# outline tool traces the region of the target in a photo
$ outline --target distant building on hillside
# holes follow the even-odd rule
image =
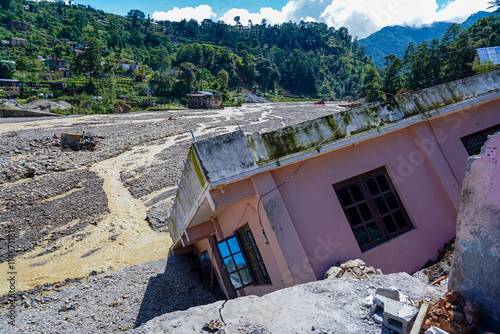
[[[4,90],[6,92],[12,93],[16,94],[20,92],[21,88],[21,83],[19,80],[13,79],[6,79],[0,78],[0,89]]]
[[[63,90],[66,86],[67,88],[67,83],[59,82],[52,82],[54,83],[50,83],[50,90]]]
[[[495,65],[499,65],[500,63],[500,46],[496,46],[494,47],[482,48],[476,49],[476,54],[473,67],[474,68],[483,63],[488,61]]]
[[[126,69],[138,70],[142,67],[141,66],[138,62],[132,63],[125,62],[121,62],[120,64],[120,68],[123,69],[127,70]]]
[[[24,38],[12,37],[11,40],[10,44],[13,46],[26,46],[26,40]]]
[[[197,91],[187,95],[187,107],[191,109],[223,109],[222,98],[218,95],[209,92],[201,91]]]
[[[45,66],[48,66],[50,71],[64,71],[66,68],[68,64],[69,63],[65,60],[61,59],[46,59],[44,62]]]
[[[10,23],[10,27],[17,30],[22,31],[28,31],[28,23],[14,20],[13,19]]]

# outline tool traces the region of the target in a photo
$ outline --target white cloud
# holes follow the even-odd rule
[[[250,13],[248,10],[244,9],[233,8],[228,11],[221,17],[218,19],[230,24],[237,24],[234,20],[235,16],[240,16],[240,21],[242,25],[247,25],[248,21],[251,20],[253,24],[261,24],[262,19],[266,19],[268,24],[280,24],[287,21],[286,15],[283,11],[279,11],[269,7],[261,8],[259,13]]]
[[[445,7],[441,10],[436,13],[433,21],[454,21],[459,22],[463,21],[468,18],[471,14],[481,10],[486,10],[490,5],[490,0],[475,0],[473,4],[468,0],[457,0],[450,3]],[[472,11],[466,11],[469,7]]]
[[[209,5],[201,5],[195,8],[190,7],[182,8],[177,7],[167,12],[155,12],[152,17],[157,20],[165,20],[178,21],[184,18],[188,19],[193,18],[200,22],[206,18],[222,20],[228,24],[235,24],[234,17],[239,16],[241,24],[246,25],[250,19],[254,24],[258,24],[265,18],[269,24],[278,24],[290,21],[297,22],[303,21],[316,22],[323,22],[336,28],[344,26],[348,28],[351,35],[363,38],[386,26],[399,25],[418,26],[436,21],[446,21],[461,22],[474,13],[488,8],[490,0],[452,0],[447,4],[439,7],[435,0],[384,0],[291,0],[279,10],[268,7],[261,8],[259,12],[252,13],[242,8],[234,8],[227,11],[218,17]]]
[[[212,7],[208,5],[200,5],[196,7],[183,7],[185,8],[174,7],[173,9],[166,12],[164,11],[154,11],[152,18],[159,21],[167,20],[172,21],[180,21],[183,19],[189,20],[190,19],[194,19],[200,22],[206,19],[212,19],[216,17],[216,14],[212,11]]]
[[[337,27],[344,26],[348,27],[351,34],[363,38],[381,28],[393,25],[399,25],[418,26],[436,21],[448,21],[461,22],[473,13],[478,11],[487,9],[489,0],[476,0],[472,2],[469,0],[456,0],[441,8],[440,9],[435,0],[423,0],[419,1],[405,0],[390,0],[385,2],[366,0],[333,0],[320,15],[322,21],[328,24]]]

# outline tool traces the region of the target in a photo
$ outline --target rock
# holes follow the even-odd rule
[[[348,269],[346,270],[345,270],[343,275],[341,276],[344,278],[352,278],[356,279],[358,278],[356,274],[354,273],[352,269]]]
[[[371,295],[369,296],[363,300],[362,305],[366,307],[372,307],[373,305],[373,301],[374,297],[375,296]]]
[[[393,300],[400,301],[400,293],[398,289],[393,287],[388,287],[390,288],[377,288],[376,292],[375,293],[376,295],[380,295]]]
[[[340,268],[341,268],[344,270],[355,267],[361,267],[361,265],[364,269],[366,265],[365,264],[362,260],[358,259],[354,260],[350,260],[342,264],[341,264]]]
[[[214,320],[212,320],[208,322],[203,325],[203,328],[207,328],[213,331],[220,330],[222,329],[223,325],[222,321],[218,319]]]
[[[342,276],[343,272],[344,271],[340,268],[335,266],[333,266],[325,273],[324,277],[325,279],[328,278],[338,278]]]

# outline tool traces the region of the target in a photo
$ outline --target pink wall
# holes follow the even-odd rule
[[[442,117],[432,121],[433,128],[437,132],[439,128],[443,129],[444,133],[440,142],[442,148],[452,168],[460,183],[464,180],[465,176],[466,166],[465,162],[468,156],[467,153],[463,148],[460,138],[464,137],[487,128],[500,124],[500,102],[497,100],[464,110],[457,114]]]
[[[262,226],[261,228],[256,210],[258,198],[255,197],[247,201],[243,201],[230,206],[217,218],[223,234],[224,235],[218,236],[219,240],[226,238],[234,234],[234,232],[248,223],[270,276],[272,284],[251,286],[238,291],[238,295],[256,295],[261,296],[267,293],[286,287],[287,285],[284,281],[284,272],[286,272],[286,266],[284,263],[283,255],[279,249],[277,241],[266,217],[265,213],[261,211],[261,218],[270,244],[266,244],[261,234]]]
[[[421,122],[402,129],[311,158],[289,182],[270,195],[278,198],[283,204],[298,237],[292,246],[306,253],[299,262],[291,265],[289,253],[283,253],[283,238],[278,242],[277,236],[261,206],[261,226],[256,212],[259,196],[248,197],[251,193],[258,194],[273,188],[288,178],[299,164],[294,164],[257,175],[229,186],[225,186],[225,195],[214,192],[214,200],[222,206],[229,197],[243,198],[228,206],[217,218],[217,236],[220,240],[233,235],[235,231],[248,223],[251,229],[271,278],[272,285],[251,286],[238,291],[238,295],[262,295],[300,282],[300,271],[303,267],[305,281],[322,277],[332,263],[358,258],[386,273],[405,271],[410,273],[419,269],[426,261],[437,257],[437,250],[454,237],[461,183],[464,178],[467,154],[460,138],[500,123],[499,102],[490,102],[480,106],[430,120],[434,134],[427,122]],[[385,166],[415,228],[370,250],[361,252],[332,185],[382,166]],[[207,241],[195,244],[202,251],[210,248]],[[261,233],[263,227],[270,244],[265,243]],[[436,142],[436,138],[444,152],[444,156]]]
[[[432,121],[433,130],[441,129],[440,143],[458,179],[457,183],[438,147],[433,149],[423,144],[434,138],[427,124],[422,123],[354,145],[314,158],[307,162],[291,181],[279,189],[317,278],[321,278],[332,263],[357,258],[364,260],[367,264],[380,268],[386,273],[403,271],[412,272],[418,270],[427,260],[438,257],[437,249],[454,237],[457,211],[467,154],[460,140],[461,137],[499,123],[499,113],[495,111],[493,103],[489,103],[466,114],[456,113],[454,117],[443,117]],[[385,165],[415,228],[410,231],[365,252],[361,252],[335,193],[331,185]],[[272,171],[276,184],[286,180],[298,165],[294,164]],[[458,131],[453,136],[451,131]]]

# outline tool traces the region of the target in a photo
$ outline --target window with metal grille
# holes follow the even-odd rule
[[[250,268],[246,259],[243,253],[243,250],[235,234],[233,236],[221,241],[217,244],[223,263],[225,269],[228,275],[234,290],[237,290],[254,284],[254,282],[250,272]]]
[[[244,249],[246,255],[249,261],[256,284],[270,284],[271,282],[270,278],[256,243],[252,233],[248,224],[236,232]]]
[[[493,135],[496,133],[500,132],[500,124],[497,125],[461,138],[461,140],[467,151],[469,156],[476,155],[480,153],[482,147],[487,140],[489,136]]]
[[[335,191],[343,208],[346,217],[350,224],[361,251],[365,251],[371,248],[397,236],[413,228],[412,224],[390,179],[385,168],[383,167],[358,176],[357,176],[337,184],[333,185]]]

